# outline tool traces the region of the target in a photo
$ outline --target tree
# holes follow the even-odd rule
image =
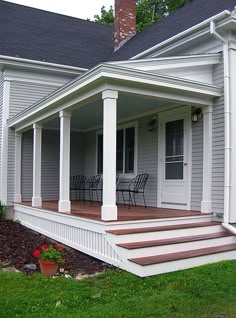
[[[192,0],[138,0],[136,6],[136,28],[137,32],[141,31],[145,28],[151,25],[163,17],[175,11]],[[114,25],[114,11],[112,5],[108,11],[107,11],[104,6],[101,9],[101,14],[94,16],[96,22],[108,25]]]

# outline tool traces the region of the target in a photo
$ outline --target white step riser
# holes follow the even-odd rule
[[[176,244],[162,246],[143,248],[131,250],[129,250],[119,247],[119,253],[118,253],[121,257],[123,259],[127,259],[132,258],[149,256],[165,254],[172,253],[180,252],[189,250],[193,250],[203,248],[218,246],[221,246],[227,244],[236,243],[236,238],[235,236],[231,236],[229,237],[221,238],[206,240]]]
[[[188,236],[195,235],[207,234],[212,233],[221,232],[223,229],[221,225],[217,225],[215,226],[211,226],[195,228],[173,230],[154,232],[143,233],[131,234],[119,235],[115,235],[108,233],[107,232],[107,237],[108,241],[110,241],[116,244],[119,243],[124,243],[135,242],[152,240],[163,239]]]
[[[229,260],[236,259],[236,251],[230,251],[228,252],[220,253],[203,256],[170,262],[166,262],[164,263],[146,266],[142,266],[129,262],[129,264],[127,264],[127,270],[138,276],[143,277],[145,277],[160,274],[177,271],[195,267],[207,264],[218,262],[224,260]]]
[[[212,221],[212,217],[208,215],[203,215],[201,216],[187,217],[179,218],[181,217],[175,218],[162,219],[146,220],[131,221],[123,222],[116,222],[113,224],[109,223],[106,227],[107,230],[124,229],[128,229],[145,227],[164,226],[172,225],[187,224],[193,223],[210,222]]]

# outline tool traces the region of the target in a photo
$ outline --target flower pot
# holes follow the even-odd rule
[[[56,275],[58,267],[58,264],[54,261],[39,259],[39,263],[41,272],[42,275],[51,276]]]

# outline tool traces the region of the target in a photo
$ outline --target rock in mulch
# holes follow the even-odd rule
[[[11,221],[0,222],[0,268],[13,267],[20,271],[31,274],[39,270],[38,261],[32,254],[34,250],[47,243],[47,245],[57,243],[48,238],[25,227],[19,223]],[[73,277],[77,276],[80,272],[89,275],[104,271],[106,269],[111,267],[110,265],[96,259],[74,249],[64,246],[64,253],[65,261],[62,267],[64,271]]]

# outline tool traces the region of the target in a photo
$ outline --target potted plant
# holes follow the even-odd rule
[[[49,276],[57,274],[58,264],[63,263],[63,255],[62,257],[63,250],[62,246],[58,244],[54,246],[45,244],[38,249],[34,250],[33,254],[39,261],[40,269],[42,274],[45,275]]]

